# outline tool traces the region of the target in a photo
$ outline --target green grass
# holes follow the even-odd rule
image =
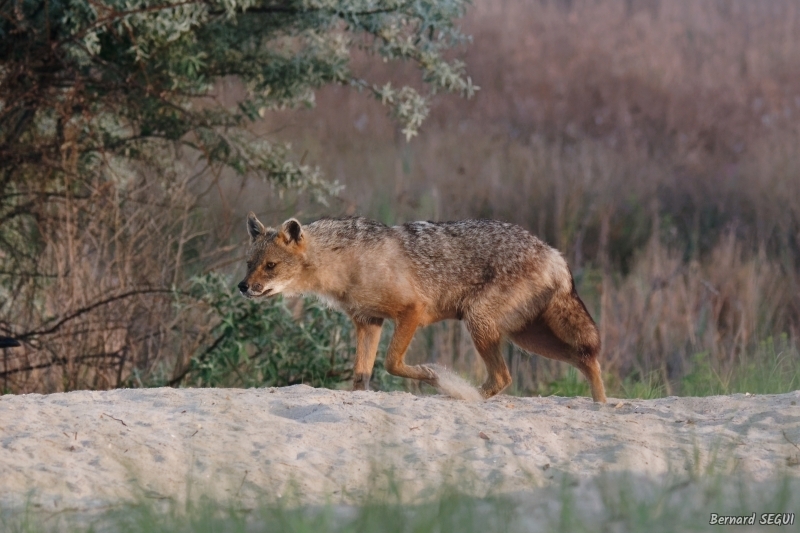
[[[541,395],[546,396],[552,395],[568,397],[581,396],[592,396],[588,382],[581,376],[575,367],[569,366],[564,377],[549,383],[546,391]]]
[[[791,346],[785,336],[776,340],[771,338],[761,342],[752,357],[747,360],[740,361],[731,368],[726,370],[713,363],[705,353],[696,354],[694,362],[694,369],[682,380],[682,394],[689,396],[702,396],[750,392],[754,394],[775,394],[789,392],[800,388],[800,355],[795,347]]]
[[[785,335],[776,339],[771,337],[759,343],[753,351],[731,364],[712,361],[706,352],[697,353],[690,361],[687,373],[678,381],[667,386],[661,372],[654,371],[646,375],[632,374],[620,381],[612,376],[606,376],[607,394],[612,397],[635,399],[653,399],[673,395],[698,397],[741,393],[762,394],[781,394],[800,389],[800,353]],[[589,385],[571,366],[564,377],[549,384],[543,395],[574,396],[589,396]]]
[[[637,373],[629,375],[621,380],[610,375],[604,376],[607,393],[610,397],[626,399],[655,399],[673,395],[699,397],[740,393],[763,394],[781,394],[800,389],[800,353],[785,335],[776,339],[771,337],[761,342],[747,356],[727,366],[711,360],[705,352],[697,353],[689,362],[688,372],[674,383],[666,384],[662,372],[654,371],[642,376]],[[589,384],[574,367],[566,365],[563,377],[551,381],[538,390],[518,389],[515,381],[504,393],[516,396],[528,396],[538,394],[543,396],[586,397],[591,396]],[[390,376],[380,366],[372,377],[380,390],[407,390],[414,386],[413,382]],[[436,393],[433,388],[424,387],[420,389],[410,389],[417,393],[421,392]],[[461,376],[468,380],[471,376]]]
[[[785,335],[777,339],[771,338],[761,342],[747,357],[727,366],[711,360],[705,352],[697,353],[689,362],[688,372],[681,378],[669,384],[665,383],[662,372],[653,371],[643,376],[636,372],[621,379],[613,375],[604,375],[607,395],[614,398],[629,399],[655,399],[673,395],[697,397],[741,393],[762,394],[781,394],[800,389],[800,353],[788,340]],[[587,397],[591,396],[589,384],[574,367],[565,365],[564,376],[551,381],[537,390],[518,389],[516,383],[503,393],[516,396],[529,396],[533,395],[571,397]],[[395,386],[404,386],[402,382]]]
[[[620,386],[621,392],[618,396],[622,398],[654,399],[664,397],[667,389],[658,372],[652,372],[641,379],[630,376],[625,378]]]
[[[126,533],[149,532],[287,532],[422,533],[521,532],[525,531],[566,532],[613,531],[653,533],[683,531],[718,531],[718,527],[709,524],[710,513],[725,515],[744,515],[774,512],[796,512],[800,507],[800,480],[788,476],[769,482],[755,482],[746,478],[712,474],[701,478],[689,471],[681,477],[667,476],[657,480],[622,474],[605,474],[587,482],[564,477],[547,488],[537,488],[525,493],[479,497],[470,496],[449,488],[436,490],[436,496],[425,502],[411,505],[400,501],[399,493],[370,500],[359,506],[330,505],[313,507],[287,504],[268,504],[246,511],[233,504],[203,501],[183,505],[146,502],[106,512],[81,523],[66,515],[45,517],[30,510],[15,514],[4,513],[0,518],[0,529],[10,533],[116,531]]]

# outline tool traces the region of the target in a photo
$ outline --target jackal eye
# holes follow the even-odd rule
[[[267,262],[269,263],[266,263],[265,267],[267,270],[271,270],[275,268],[276,264],[277,263],[271,262]]]

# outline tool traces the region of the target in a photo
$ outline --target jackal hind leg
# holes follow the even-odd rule
[[[480,391],[484,398],[489,398],[500,393],[511,384],[512,379],[509,371],[501,351],[502,339],[500,336],[488,338],[473,332],[472,336],[474,345],[482,358],[485,364],[488,376],[486,380],[480,388]]]
[[[438,377],[434,370],[424,365],[405,365],[404,358],[408,347],[420,323],[421,312],[416,309],[412,309],[397,318],[393,335],[388,348],[385,364],[386,371],[393,375],[419,380],[436,387]]]
[[[381,318],[352,318],[356,328],[357,345],[354,369],[353,390],[369,390],[369,383],[377,353],[383,321]]]
[[[599,350],[599,342],[593,342],[575,345],[565,342],[560,336],[556,334],[543,317],[528,322],[521,330],[511,334],[511,340],[525,350],[552,359],[566,362],[574,366],[582,373],[589,383],[593,400],[596,402],[605,403],[606,399],[604,387],[601,376],[600,365],[597,358]]]

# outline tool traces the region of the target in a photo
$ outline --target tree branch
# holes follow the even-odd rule
[[[27,332],[17,336],[18,339],[23,340],[38,336],[47,335],[55,332],[66,323],[97,308],[122,299],[137,295],[146,294],[171,293],[177,292],[181,294],[186,294],[170,289],[138,289],[117,295],[81,308],[60,320],[50,327],[46,329],[35,330]]]

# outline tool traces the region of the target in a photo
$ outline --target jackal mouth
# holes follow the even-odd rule
[[[245,291],[240,291],[240,294],[244,297],[248,299],[256,299],[268,296],[272,294],[272,289],[265,289],[264,291],[258,294],[252,294],[249,290]]]

